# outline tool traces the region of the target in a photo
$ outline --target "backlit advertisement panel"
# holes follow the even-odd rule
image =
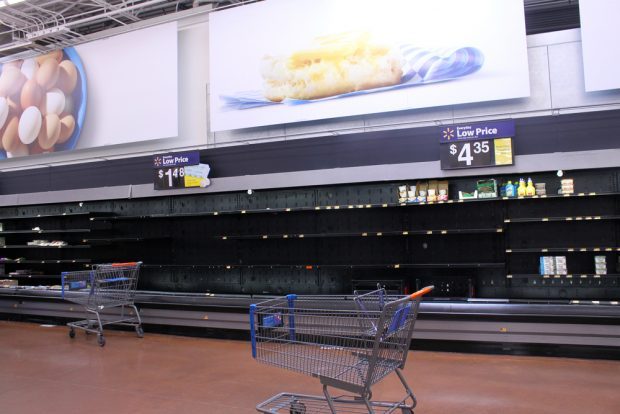
[[[466,103],[515,98],[529,96],[529,79],[523,5],[522,0],[385,0],[381,2],[362,0],[269,0],[211,14],[209,23],[210,49],[210,127],[214,131]]]

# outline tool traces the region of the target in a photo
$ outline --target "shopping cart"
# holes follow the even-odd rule
[[[401,371],[405,364],[421,297],[433,289],[430,285],[410,295],[388,295],[384,288],[351,298],[328,296],[304,296],[290,295],[250,305],[250,322],[253,357],[259,362],[295,371],[318,378],[323,386],[323,396],[281,393],[258,405],[256,410],[263,413],[309,414],[314,413],[392,413],[398,410],[403,413],[412,413],[417,402]],[[371,386],[395,371],[405,390],[405,396],[400,401],[392,402],[372,401]],[[354,394],[333,397],[327,387],[337,388]]]
[[[81,329],[88,333],[96,333],[99,346],[105,346],[105,339],[103,332],[103,326],[113,324],[133,326],[138,337],[142,338],[144,334],[139,313],[134,303],[134,299],[141,262],[132,262],[94,265],[91,270],[83,271],[62,272],[62,297],[67,300],[82,305],[85,310],[87,319],[68,323],[70,337],[75,338],[75,329]],[[120,314],[107,312],[103,314],[105,310],[120,307]],[[97,319],[89,318],[89,314],[94,314]],[[133,312],[127,313],[127,308],[131,308]]]

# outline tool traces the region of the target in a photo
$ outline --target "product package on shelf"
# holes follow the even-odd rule
[[[478,193],[476,189],[474,192],[468,192],[460,191],[458,192],[460,201],[461,200],[474,199],[478,198]]]
[[[498,197],[497,181],[494,179],[488,179],[484,180],[477,180],[477,198],[493,198]]]
[[[18,281],[13,279],[0,279],[0,287],[14,287],[18,286]]]
[[[408,186],[406,185],[402,185],[398,187],[398,193],[399,197],[398,199],[399,203],[403,203],[407,201],[408,197]]]
[[[447,180],[431,180],[429,181],[419,181],[414,185],[408,185],[406,184],[398,186],[398,202],[401,203],[427,202],[446,201],[449,199],[449,184]]]
[[[408,191],[406,201],[409,202],[415,202],[417,198],[416,186],[410,186]]]
[[[531,197],[535,195],[536,191],[532,180],[531,178],[528,178],[526,188],[526,194],[524,194],[528,197]]]
[[[607,274],[606,256],[596,256],[594,257],[595,267],[595,274],[599,275],[603,275]]]
[[[416,185],[417,195],[416,201],[419,202],[425,202],[427,201],[428,191],[428,182],[424,181],[418,181]]]
[[[542,275],[551,275],[556,274],[555,265],[555,261],[553,256],[541,256],[540,259],[539,274]]]
[[[517,193],[516,189],[516,185],[509,180],[506,184],[502,186],[503,190],[502,195],[506,197],[515,197]]]
[[[567,271],[566,256],[555,256],[554,259],[555,270],[555,274],[561,275],[565,275],[568,273]]]
[[[561,194],[573,194],[574,192],[574,184],[573,179],[562,179],[561,182]]]
[[[519,183],[517,189],[517,196],[520,197],[525,197],[526,193],[526,187],[527,189],[526,183],[524,178],[520,178],[519,181]]]
[[[535,183],[535,194],[539,196],[546,195],[546,184],[544,183]]]
[[[438,200],[438,181],[436,180],[430,180],[428,184],[427,201],[430,202],[434,202]]]
[[[449,185],[448,181],[444,180],[440,180],[442,181],[438,181],[437,188],[438,186],[438,200],[441,201],[447,201],[449,198]]]

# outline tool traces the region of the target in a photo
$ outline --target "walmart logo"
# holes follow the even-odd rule
[[[442,131],[443,135],[443,138],[447,140],[452,140],[450,139],[454,138],[454,129],[448,127]]]

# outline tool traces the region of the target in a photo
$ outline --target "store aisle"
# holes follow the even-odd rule
[[[107,332],[107,345],[103,349],[97,346],[95,337],[79,332],[74,340],[69,339],[66,327],[43,327],[35,324],[0,322],[0,412],[4,414],[38,413],[57,414],[89,413],[142,414],[172,413],[203,414],[253,413],[256,404],[281,391],[320,393],[319,380],[254,363],[250,355],[250,347],[248,342],[181,337],[147,333],[143,340],[128,332]],[[419,399],[417,414],[578,413],[616,414],[620,412],[620,361],[609,361],[424,352],[410,353],[405,373]],[[375,396],[387,400],[399,397],[401,392],[396,377],[387,379],[374,388]]]

